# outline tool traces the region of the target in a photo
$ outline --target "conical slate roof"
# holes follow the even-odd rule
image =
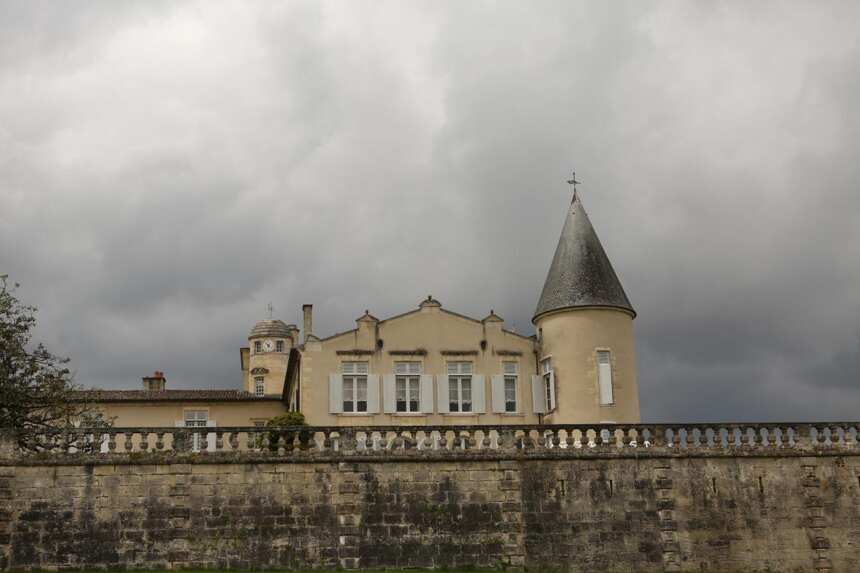
[[[560,309],[582,307],[614,307],[635,313],[584,209],[578,194],[574,194],[546,281],[532,322],[543,314]]]

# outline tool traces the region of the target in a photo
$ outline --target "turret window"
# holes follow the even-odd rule
[[[254,392],[256,396],[261,397],[265,395],[265,388],[264,377],[260,376],[259,377],[255,377],[255,381]]]
[[[276,351],[279,352],[284,352],[284,342],[283,340],[279,340],[277,341],[276,342]]]
[[[600,402],[601,405],[610,405],[614,403],[611,358],[610,350],[597,350],[598,379]]]
[[[541,361],[541,375],[543,380],[546,409],[548,413],[554,410],[556,406],[555,399],[555,385],[554,374],[552,366],[551,358],[546,358]]]
[[[254,352],[257,353],[261,353],[262,349],[262,345],[261,341],[255,341],[254,344]]]
[[[343,407],[342,411],[346,413],[353,412],[367,412],[368,408],[368,403],[367,399],[368,391],[367,380],[368,378],[369,366],[367,362],[344,362],[342,366],[343,374],[343,387],[342,391],[343,401]]]
[[[449,390],[449,412],[472,412],[472,362],[449,362],[447,367]]]

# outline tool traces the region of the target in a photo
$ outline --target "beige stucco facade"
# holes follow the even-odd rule
[[[101,409],[106,417],[114,419],[114,424],[118,427],[172,427],[185,424],[187,412],[205,412],[209,427],[253,426],[283,413],[285,409],[281,401],[276,400],[243,402],[227,401],[199,401],[105,402],[101,404]]]
[[[435,425],[535,423],[539,420],[533,409],[531,385],[532,375],[536,373],[534,339],[507,330],[499,317],[492,315],[483,320],[472,319],[443,309],[437,301],[423,301],[418,310],[381,321],[367,315],[357,320],[357,329],[322,339],[307,342],[303,350],[300,383],[300,407],[308,423],[315,425]],[[374,411],[357,413],[332,412],[330,401],[331,377],[342,374],[344,363],[359,362],[368,364],[368,383],[376,386],[379,398]],[[419,363],[421,375],[432,378],[420,388],[433,393],[423,401],[431,407],[419,413],[386,412],[385,376],[393,376],[397,362]],[[444,412],[439,384],[447,384],[447,366],[453,362],[471,364],[473,375],[472,396],[484,395],[483,405],[473,404],[473,412]],[[517,412],[494,412],[492,405],[492,377],[502,375],[504,363],[516,364]]]

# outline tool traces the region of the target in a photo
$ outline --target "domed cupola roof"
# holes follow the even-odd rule
[[[291,332],[287,324],[278,319],[268,319],[257,322],[251,331],[249,338],[266,337],[290,338]]]
[[[635,312],[610,262],[584,209],[579,194],[574,194],[557,247],[533,320],[534,323],[542,315],[556,310],[591,307],[617,308],[635,316]]]

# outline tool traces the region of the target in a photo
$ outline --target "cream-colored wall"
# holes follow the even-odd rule
[[[189,410],[207,410],[209,420],[215,420],[217,427],[234,426],[253,426],[255,421],[262,421],[283,414],[286,410],[282,402],[274,401],[250,401],[248,402],[152,402],[148,403],[134,402],[130,403],[118,402],[99,404],[100,408],[108,418],[116,416],[114,423],[115,427],[174,427],[177,421],[184,420],[184,411]]]
[[[610,309],[572,309],[544,315],[537,322],[541,352],[540,360],[551,355],[555,375],[557,410],[544,416],[547,424],[615,422],[620,423],[640,422],[640,417],[632,316],[626,312]],[[614,405],[600,406],[596,356],[597,350],[609,350],[611,358]]]
[[[255,368],[261,367],[268,369],[269,373],[262,375],[264,377],[265,391],[266,395],[282,395],[288,360],[289,354],[293,341],[289,338],[276,338],[260,337],[250,339],[249,360],[249,370],[243,373],[243,389],[251,393],[255,393],[255,379],[258,375],[250,373]],[[275,345],[279,339],[284,342],[284,352],[274,351],[268,352],[264,350],[260,353],[254,352],[254,343],[257,339],[263,342],[270,339]]]
[[[308,341],[302,354],[301,393],[301,410],[310,425],[432,425],[536,423],[539,419],[533,412],[530,376],[536,372],[533,339],[504,331],[501,322],[480,322],[446,312],[438,307],[429,306],[418,311],[377,323],[371,320],[359,320],[357,330],[317,342]],[[434,414],[329,414],[329,374],[341,372],[340,364],[346,361],[369,361],[370,374],[379,374],[380,393],[380,412],[383,408],[382,375],[394,373],[394,363],[398,361],[420,361],[424,374],[434,375]],[[472,361],[475,374],[484,375],[486,414],[439,414],[436,392],[436,375],[445,373],[447,361]],[[519,363],[518,414],[492,414],[491,375],[502,373],[502,361],[515,361]],[[440,352],[453,350],[478,351],[475,356],[445,356]],[[398,356],[389,351],[425,349],[426,355]],[[357,350],[373,350],[371,355],[338,355],[336,351]],[[520,356],[501,356],[496,351],[518,351]],[[486,350],[481,350],[481,340],[487,340]],[[383,349],[377,348],[377,338],[383,341]]]

